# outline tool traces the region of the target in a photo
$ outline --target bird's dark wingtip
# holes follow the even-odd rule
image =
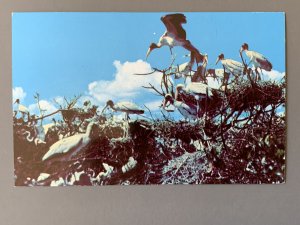
[[[174,13],[172,14],[167,14],[161,17],[161,21],[163,21],[163,22],[168,18],[172,20],[174,20],[180,23],[187,23],[186,16],[182,13]]]

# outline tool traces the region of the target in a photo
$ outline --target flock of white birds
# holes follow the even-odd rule
[[[199,50],[193,46],[191,42],[186,39],[186,33],[182,26],[183,23],[186,23],[186,17],[181,13],[165,15],[161,19],[166,26],[166,30],[157,43],[152,43],[147,52],[147,58],[153,49],[168,46],[172,55],[172,48],[176,46],[180,46],[190,51],[190,61],[173,68],[173,73],[176,74],[177,78],[190,76],[192,82],[177,85],[174,97],[170,94],[165,94],[162,106],[165,109],[170,102],[186,119],[194,120],[198,118],[199,104],[195,104],[187,101],[182,100],[182,96],[187,95],[192,95],[198,103],[203,99],[212,97],[212,89],[205,81],[205,77],[209,76],[225,79],[227,74],[236,77],[242,76],[251,63],[254,68],[255,76],[255,82],[261,78],[258,69],[268,71],[272,71],[272,65],[265,56],[255,51],[250,51],[248,44],[244,43],[241,47],[240,52],[242,63],[231,59],[226,59],[224,54],[220,54],[217,59],[216,64],[221,62],[223,69],[206,69],[208,58],[207,54],[201,54]],[[59,161],[68,160],[77,155],[82,149],[88,145],[95,135],[99,134],[99,124],[92,121],[88,125],[85,133],[73,135],[62,139],[51,145],[47,153],[42,157],[42,161],[59,160]],[[110,99],[102,111],[102,114],[106,108],[110,108],[115,111],[125,113],[125,121],[129,121],[129,114],[143,114],[144,110],[132,102],[121,102],[115,103]],[[21,104],[19,98],[15,102],[17,109],[14,116],[19,112],[24,120],[27,115],[29,119],[29,112],[28,108]],[[45,143],[45,130],[41,129],[34,142],[36,145]],[[130,157],[127,164],[122,167],[122,171],[125,172],[133,168],[137,163],[135,159]],[[243,58],[243,51],[249,59],[248,65]],[[192,70],[194,63],[197,63],[197,71]],[[113,169],[106,165],[108,173]],[[40,179],[44,179],[46,175],[41,174]],[[28,134],[24,133],[27,137],[27,141],[30,138]]]
[[[180,46],[190,51],[190,61],[175,67],[172,72],[175,73],[175,78],[186,77],[190,76],[192,82],[178,85],[177,84],[175,96],[169,94],[165,95],[164,103],[163,104],[164,108],[170,103],[187,119],[193,120],[198,118],[199,105],[192,102],[187,99],[181,100],[180,95],[193,95],[197,103],[204,98],[209,98],[212,96],[211,91],[213,88],[208,85],[206,78],[210,76],[222,80],[222,85],[224,85],[226,91],[229,78],[231,75],[235,79],[247,74],[251,82],[256,82],[261,79],[258,69],[268,71],[272,71],[272,65],[266,57],[259,53],[254,51],[250,51],[247,43],[245,43],[241,46],[240,53],[242,63],[234,60],[225,58],[224,54],[222,53],[217,57],[216,65],[221,62],[223,69],[208,69],[206,72],[206,67],[208,62],[208,58],[207,54],[201,54],[199,50],[192,45],[190,41],[186,39],[186,32],[181,25],[186,22],[186,18],[183,14],[177,13],[163,16],[161,19],[166,27],[166,30],[157,43],[151,43],[146,56],[148,58],[152,50],[156,48],[160,48],[164,46],[169,46],[172,55],[172,48],[176,46]],[[248,64],[244,61],[243,52],[250,59]],[[192,70],[195,61],[197,65],[197,71]],[[254,73],[250,67],[251,64],[254,69]],[[253,74],[256,76],[252,80]],[[200,62],[202,65],[198,66]]]

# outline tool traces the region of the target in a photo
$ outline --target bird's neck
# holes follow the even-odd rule
[[[161,41],[159,41],[159,42],[155,44],[154,42],[154,45],[153,45],[151,50],[158,48],[161,48],[164,44],[165,46],[165,43]]]
[[[89,124],[86,131],[86,133],[90,138],[92,135],[92,130],[93,124]]]
[[[181,107],[183,103],[182,101],[174,100],[172,104],[177,108],[177,107]]]

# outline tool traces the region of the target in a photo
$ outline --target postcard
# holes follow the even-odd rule
[[[286,166],[286,121],[285,14],[280,12],[273,13],[237,12],[133,12],[20,12],[12,14],[12,95],[14,151],[14,176],[15,186],[76,186],[178,184],[279,184],[285,182]]]

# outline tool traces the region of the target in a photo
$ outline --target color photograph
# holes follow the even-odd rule
[[[281,12],[155,12],[18,12],[12,14],[12,99],[14,154],[14,186],[77,186],[179,184],[280,184],[286,182],[286,63],[285,14]]]

